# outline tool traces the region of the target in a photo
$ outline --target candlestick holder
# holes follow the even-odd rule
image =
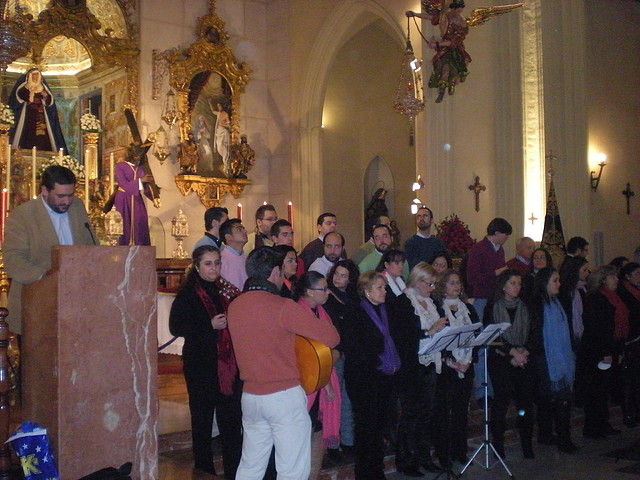
[[[176,249],[172,253],[173,258],[181,259],[190,257],[183,247],[183,239],[189,236],[188,227],[188,219],[181,209],[178,209],[178,213],[171,221],[172,225],[171,234],[176,240],[177,244]]]

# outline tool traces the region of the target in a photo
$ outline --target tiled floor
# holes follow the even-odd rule
[[[523,459],[517,440],[512,436],[512,442],[506,446],[507,454],[505,462],[515,479],[522,480],[640,480],[640,428],[632,430],[620,426],[619,410],[613,409],[612,414],[612,423],[623,431],[622,435],[613,436],[601,441],[582,439],[579,412],[573,432],[574,442],[581,447],[576,455],[560,454],[555,447],[534,445],[536,456],[534,460]],[[217,477],[192,470],[191,464],[188,405],[181,375],[163,375],[159,378],[160,416],[159,430],[160,434],[159,480],[209,480]],[[466,470],[460,479],[485,480],[510,479],[506,470],[492,458],[489,469],[485,469],[484,455],[477,457],[479,463],[474,463]],[[335,468],[324,471],[320,480],[338,479],[345,480],[352,478],[352,467],[348,465],[341,468]],[[638,441],[632,456],[635,460],[616,459],[603,454],[619,448],[630,446]],[[392,457],[388,457],[388,480],[405,480],[410,478],[394,472]],[[454,464],[454,473],[459,476],[462,465]],[[429,480],[435,478],[435,474],[427,474],[422,478]],[[636,473],[619,472],[625,468],[634,469]],[[448,479],[444,473],[439,479]]]

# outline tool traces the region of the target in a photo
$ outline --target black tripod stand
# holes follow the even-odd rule
[[[473,333],[481,327],[480,323],[470,325],[466,325],[459,327],[448,327],[435,335],[433,339],[421,353],[434,353],[447,351],[451,351],[456,348],[464,347],[474,338]],[[450,406],[450,388],[448,374],[443,372],[445,396],[444,400],[447,410],[445,423],[446,441],[445,449],[446,455],[445,464],[440,463],[444,470],[432,479],[435,480],[446,474],[446,480],[459,479],[452,470],[451,451],[451,420],[452,412]],[[443,368],[449,368],[444,365]]]
[[[488,385],[488,344],[500,335],[500,333],[510,326],[510,324],[494,324],[486,327],[481,333],[469,346],[478,346],[485,349],[485,353],[483,362],[484,378],[485,380],[482,385],[484,390],[484,419],[483,423],[484,437],[482,444],[478,447],[461,471],[459,476],[462,476],[466,470],[474,461],[479,454],[484,450],[484,463],[479,463],[487,470],[492,469],[495,464],[491,464],[490,452],[492,452],[510,477],[515,480],[514,476],[509,469],[503,459],[499,454],[490,440],[489,431],[489,426]]]

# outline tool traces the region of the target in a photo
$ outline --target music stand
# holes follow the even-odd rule
[[[498,453],[489,438],[489,420],[488,397],[488,344],[500,335],[504,331],[512,325],[509,323],[489,324],[481,333],[467,344],[466,347],[476,347],[484,348],[485,352],[483,364],[484,376],[485,380],[482,385],[484,390],[484,420],[483,424],[484,430],[484,438],[482,443],[475,451],[472,456],[458,475],[462,476],[466,470],[474,461],[477,455],[484,449],[485,451],[485,462],[482,466],[487,470],[491,469],[489,454],[491,450],[511,478],[515,479],[514,475],[510,471],[503,459]]]
[[[419,355],[437,353],[446,350],[452,351],[457,348],[466,348],[466,344],[470,342],[474,339],[474,332],[482,327],[482,323],[475,323],[473,324],[456,327],[449,326],[438,332],[427,342],[422,345],[418,350]],[[447,412],[445,429],[447,433],[446,442],[447,464],[443,466],[444,470],[436,476],[433,480],[437,479],[445,473],[447,479],[453,478],[457,480],[458,478],[453,472],[450,458],[451,440],[451,412],[449,408],[449,387],[446,383],[448,378],[445,375],[445,402],[447,405]]]

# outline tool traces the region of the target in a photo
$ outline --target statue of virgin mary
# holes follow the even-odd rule
[[[55,100],[49,87],[38,68],[31,68],[25,74],[21,75],[12,90],[8,102],[14,113],[16,120],[13,130],[10,132],[11,144],[18,148],[31,148],[35,146],[38,150],[58,151],[61,147],[66,155],[68,153],[66,143],[61,129]]]

